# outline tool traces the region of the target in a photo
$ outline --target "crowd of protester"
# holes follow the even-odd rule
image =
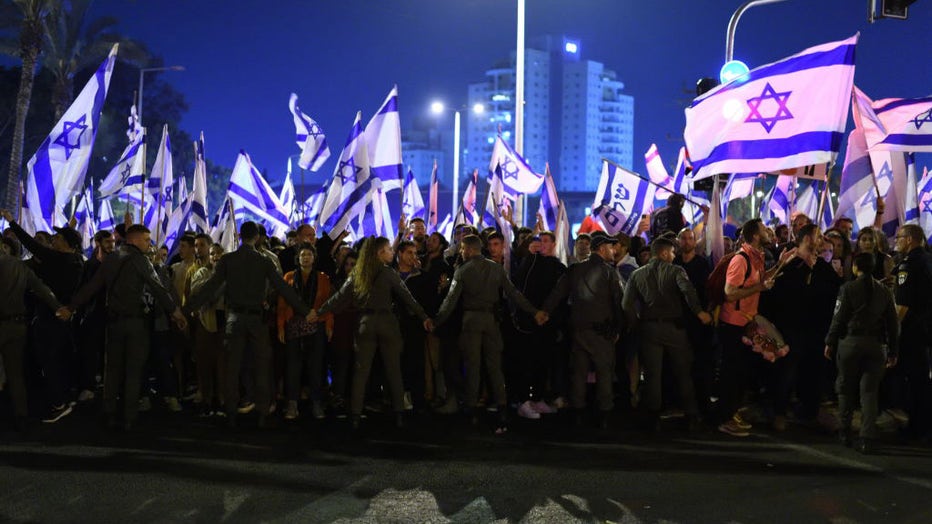
[[[753,422],[780,433],[790,423],[837,434],[841,442],[864,452],[875,451],[879,425],[899,424],[904,437],[927,442],[932,434],[932,380],[929,373],[932,314],[932,259],[921,227],[901,225],[891,246],[879,228],[861,228],[853,238],[853,221],[842,216],[825,232],[800,213],[772,228],[757,219],[747,221],[725,245],[725,253],[714,266],[704,250],[702,227],[686,227],[680,198],[673,198],[632,236],[593,230],[576,235],[567,266],[557,258],[557,236],[539,226],[516,228],[511,243],[496,229],[457,224],[450,239],[428,230],[423,220],[401,221],[398,238],[333,239],[305,223],[278,240],[252,221],[241,224],[238,250],[228,254],[205,233],[183,235],[171,257],[145,227],[128,223],[93,235],[93,252],[82,254],[80,233],[68,226],[29,236],[6,211],[0,258],[0,348],[12,424],[22,431],[33,421],[60,423],[79,405],[102,406],[102,420],[111,429],[131,430],[147,409],[191,410],[234,427],[255,410],[261,428],[299,419],[345,418],[356,429],[371,410],[390,413],[401,428],[413,417],[464,415],[475,423],[488,416],[498,434],[507,431],[510,415],[535,420],[568,410],[572,424],[609,427],[628,416],[648,431],[663,431],[662,414],[681,413],[687,431],[716,430],[735,437],[748,437]],[[852,434],[857,409],[861,412],[859,434]]]

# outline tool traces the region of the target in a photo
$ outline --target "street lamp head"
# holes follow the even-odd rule
[[[430,109],[433,114],[438,115],[444,112],[445,108],[444,104],[439,101],[435,101],[430,104]]]
[[[485,108],[484,104],[480,103],[476,103],[472,106],[472,110],[474,114],[480,115],[484,113],[485,112]]]
[[[168,69],[175,71],[184,71],[185,69],[185,67],[180,65],[174,65],[176,66],[172,66]]]

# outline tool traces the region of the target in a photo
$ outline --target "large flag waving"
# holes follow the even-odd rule
[[[173,158],[167,124],[165,124],[159,149],[146,186],[149,193],[155,201],[156,209],[156,223],[160,224],[157,231],[152,231],[157,244],[164,239],[172,212],[172,189],[174,184],[173,175]]]
[[[612,235],[623,232],[629,235],[635,234],[642,215],[648,212],[653,199],[654,187],[649,181],[643,179],[635,173],[609,163],[603,160],[601,177],[592,208],[592,214],[599,217],[607,232]]]
[[[545,176],[544,187],[541,193],[539,208],[539,214],[541,215],[545,229],[549,231],[556,232],[558,224],[561,203],[558,197],[554,181],[549,168],[549,163],[545,167]]]
[[[288,218],[284,211],[278,198],[262,175],[253,164],[248,154],[241,150],[238,156],[230,178],[228,193],[234,207],[234,213],[241,209],[247,210],[269,224],[273,229],[276,235],[283,235],[290,227]]]
[[[107,93],[118,47],[116,43],[112,48],[108,57],[100,66],[27,164],[26,202],[35,226],[41,230],[50,230],[51,226],[64,225],[63,208],[71,199],[83,191],[86,172],[96,136],[101,112]]]
[[[111,170],[98,189],[101,197],[107,197],[116,194],[121,191],[128,192],[141,192],[145,170],[145,129],[140,126],[135,104],[131,108],[129,120],[129,128],[127,132],[129,143],[116,164]]]
[[[718,173],[766,172],[833,162],[838,152],[845,127],[853,79],[855,51],[858,34],[846,40],[819,45],[777,62],[759,67],[696,98],[686,110],[685,142],[695,171],[694,178],[699,179]]]
[[[315,121],[307,115],[301,112],[297,104],[298,96],[292,92],[289,101],[289,109],[292,113],[296,130],[296,143],[302,151],[299,160],[299,167],[303,169],[309,169],[314,172],[319,170],[331,154],[323,131]]]
[[[932,152],[932,97],[914,99],[893,98],[874,101],[871,106],[873,117],[865,122],[868,145],[870,150],[877,150],[911,152]],[[874,128],[877,123],[880,129]],[[864,95],[858,90],[858,95]]]
[[[372,198],[372,185],[369,167],[369,159],[364,132],[361,125],[361,112],[357,112],[352,129],[342,152],[331,182],[319,216],[319,223],[331,238],[335,239],[346,229],[349,222],[361,212]]]
[[[494,173],[497,166],[501,166],[503,181],[507,196],[513,200],[520,194],[528,194],[537,192],[540,188],[544,181],[544,176],[534,172],[524,159],[505,142],[499,134],[494,144],[489,166],[489,172]]]
[[[365,139],[368,152],[371,177],[381,181],[381,192],[402,188],[403,168],[400,121],[398,107],[398,88],[394,86],[378,111],[368,123],[365,129]]]
[[[112,231],[116,225],[111,205],[109,200],[104,199],[99,203],[98,222],[96,226],[96,231]]]

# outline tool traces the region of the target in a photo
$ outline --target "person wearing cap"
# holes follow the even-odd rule
[[[640,403],[646,412],[648,429],[659,430],[661,402],[661,390],[664,359],[668,360],[678,386],[680,402],[692,429],[699,429],[699,414],[691,372],[693,355],[686,329],[687,321],[685,307],[704,324],[709,325],[712,317],[702,308],[695,289],[683,268],[673,264],[675,243],[664,236],[654,240],[651,245],[651,258],[648,263],[633,272],[624,293],[623,308],[629,326],[637,328],[641,342],[639,356],[645,375],[645,392]]]
[[[595,367],[597,405],[600,417],[600,425],[605,428],[608,424],[608,417],[614,406],[612,385],[615,356],[614,345],[623,331],[625,323],[622,313],[622,289],[619,277],[613,266],[616,239],[601,231],[593,231],[591,235],[591,253],[586,261],[573,265],[560,279],[541,307],[547,316],[568,298],[570,305],[570,321],[572,330],[570,403],[577,413],[577,424],[581,423],[586,405],[586,395],[587,381],[590,365]]]
[[[60,322],[55,316],[55,311],[40,302],[36,308],[34,328],[34,339],[36,355],[44,375],[47,398],[49,402],[49,413],[42,421],[53,423],[70,414],[72,409],[69,396],[71,383],[68,368],[74,351],[71,324]],[[82,240],[80,234],[71,227],[55,227],[50,246],[44,246],[20,226],[9,211],[0,211],[21,244],[32,253],[35,273],[52,291],[59,300],[68,303],[80,283],[84,261],[80,253]]]

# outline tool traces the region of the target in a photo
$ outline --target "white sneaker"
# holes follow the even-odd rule
[[[77,398],[78,402],[85,402],[93,400],[95,397],[94,391],[88,390],[82,390],[79,394]]]
[[[541,414],[534,410],[530,401],[526,401],[518,407],[517,414],[521,417],[529,419],[541,419]]]
[[[296,401],[288,401],[287,407],[284,416],[284,420],[293,420],[298,418],[299,414]]]
[[[404,410],[407,411],[413,410],[413,405],[412,401],[411,394],[410,392],[405,392],[403,396],[403,400]]]

